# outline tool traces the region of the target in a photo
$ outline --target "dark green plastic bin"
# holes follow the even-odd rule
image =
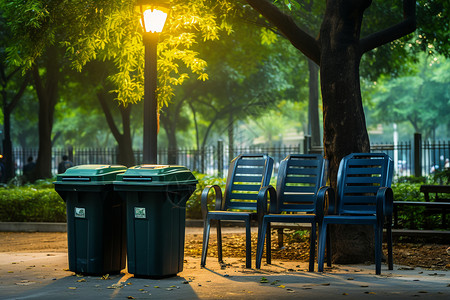
[[[58,175],[55,183],[55,189],[66,203],[67,209],[67,224],[68,246],[69,270],[77,273],[90,274],[107,274],[118,273],[126,267],[126,229],[125,206],[120,196],[114,191],[113,183],[117,175],[126,171],[126,166],[96,165],[81,165],[67,169],[65,173]]]
[[[186,202],[195,190],[198,181],[187,168],[180,166],[148,165],[140,165],[128,169],[124,174],[118,175],[113,188],[119,192],[126,201],[127,213],[127,250],[128,272],[137,276],[159,278],[173,276],[183,270],[184,252],[185,226]]]

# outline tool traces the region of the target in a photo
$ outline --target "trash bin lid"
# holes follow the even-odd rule
[[[65,173],[57,175],[57,180],[54,184],[95,184],[100,184],[105,183],[109,181],[112,183],[116,178],[117,174],[125,172],[127,168],[121,165],[105,165],[94,164],[90,165],[80,165],[67,169]]]
[[[118,175],[114,185],[146,185],[150,186],[173,185],[183,185],[198,184],[197,180],[190,170],[183,166],[161,165],[140,165],[129,168],[125,173]]]

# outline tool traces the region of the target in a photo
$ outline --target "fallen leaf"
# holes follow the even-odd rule
[[[132,296],[128,296],[127,299],[136,299]]]
[[[375,292],[371,292],[366,291],[366,292],[363,293],[367,294],[377,294]]]
[[[86,282],[86,279],[79,279],[81,280],[77,280],[77,282]]]
[[[267,278],[263,277],[260,279],[260,283],[268,283],[269,282]]]
[[[277,287],[281,288],[285,288],[285,285],[280,285]]]
[[[68,287],[68,289],[74,290],[78,288],[75,287]]]
[[[109,276],[109,274],[106,274],[102,276],[101,279],[101,280],[105,280],[110,279]]]

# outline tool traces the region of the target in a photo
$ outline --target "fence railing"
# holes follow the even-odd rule
[[[265,153],[274,158],[274,174],[277,173],[279,162],[289,154],[297,153],[320,152],[321,148],[311,149],[306,141],[300,145],[290,146],[268,147],[257,146],[241,147],[230,149],[220,141],[214,146],[210,146],[199,150],[183,148],[174,150],[164,149],[158,149],[158,164],[176,164],[185,166],[191,170],[210,175],[226,176],[228,165],[231,159],[239,154],[246,153]],[[428,175],[436,170],[448,167],[448,160],[450,156],[450,141],[438,141],[434,142],[428,141],[422,142],[415,137],[414,142],[409,141],[396,144],[390,143],[371,144],[371,152],[384,152],[393,158],[395,166],[395,176],[407,176],[411,175],[422,176]],[[52,172],[56,175],[58,163],[62,160],[62,155],[67,155],[72,158],[74,165],[91,164],[117,164],[118,148],[72,148],[66,149],[54,148],[52,152]],[[22,169],[25,164],[30,155],[36,160],[38,149],[29,149],[15,148],[13,152],[17,175],[22,174]],[[134,150],[135,160],[137,165],[142,163],[142,150]]]

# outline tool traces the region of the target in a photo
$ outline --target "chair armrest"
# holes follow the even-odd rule
[[[222,191],[220,187],[221,186],[215,185],[207,185],[202,192],[201,197],[201,206],[202,216],[203,220],[206,220],[206,216],[208,212],[208,206],[207,204],[208,200],[208,196],[211,189],[214,189],[215,193],[215,209],[218,210],[222,210]]]
[[[379,225],[382,225],[385,217],[390,218],[392,218],[393,208],[393,192],[391,188],[387,187],[382,187],[378,189],[376,197],[376,208],[377,218]]]
[[[276,191],[274,187],[270,185],[261,188],[258,193],[257,198],[257,216],[258,224],[262,224],[262,222],[263,216],[267,214],[267,197],[269,194],[270,198],[270,212],[274,212],[273,211],[276,206]]]
[[[317,195],[315,211],[318,222],[320,223],[325,215],[330,215],[335,214],[335,194],[333,188],[332,188],[328,186],[324,186],[319,189]]]

